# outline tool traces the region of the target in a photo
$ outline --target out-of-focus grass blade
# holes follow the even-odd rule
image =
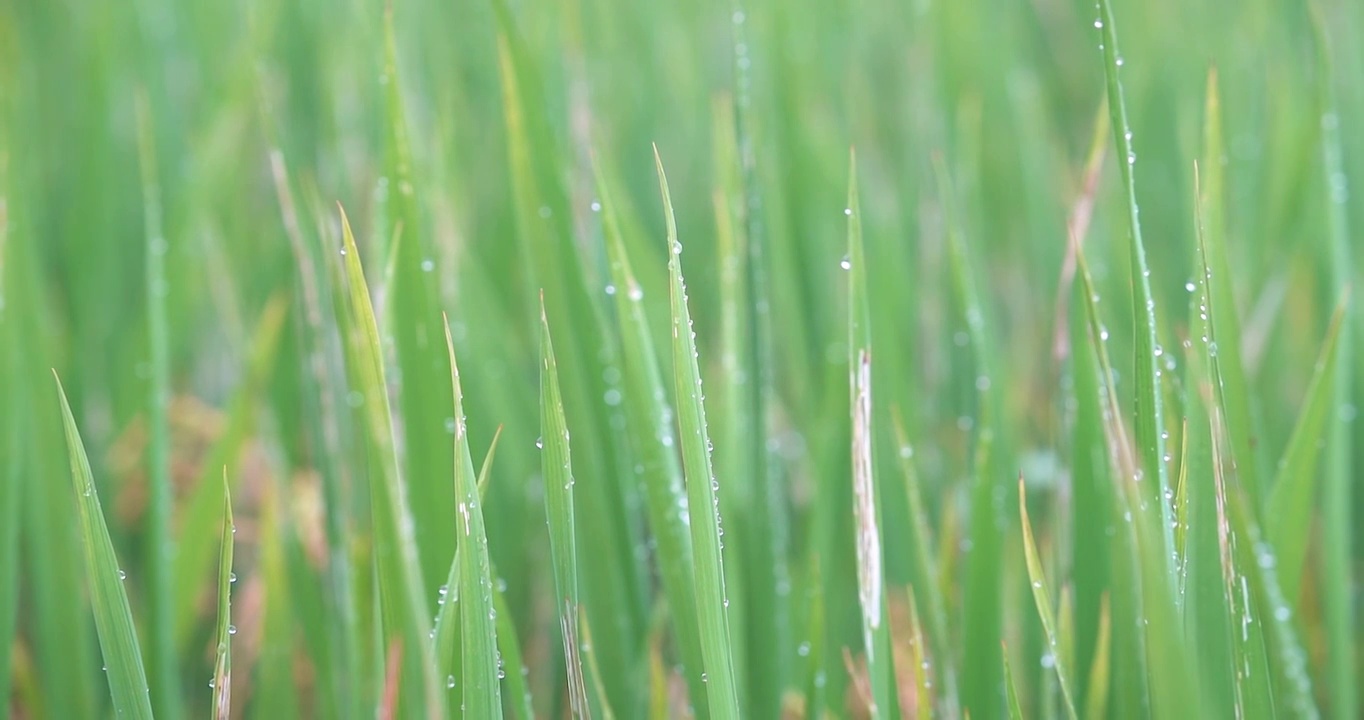
[[[1008,658],[1008,647],[1001,642],[1001,652],[1008,713],[1009,720],[1023,720],[1024,717],[1019,700],[1016,687]]]
[[[514,623],[514,618],[506,601],[505,582],[493,567],[493,575],[498,578],[494,592],[493,601],[496,618],[496,628],[499,653],[499,673],[504,676],[505,691],[509,694],[508,702],[513,712],[513,716],[521,720],[534,720],[532,697],[527,684],[527,669],[522,655],[519,636]],[[484,495],[483,476],[481,472],[479,487],[481,499]],[[488,468],[489,464],[485,459],[484,468]]]
[[[379,332],[354,237],[347,217],[341,209],[344,263],[348,286],[349,326],[344,328],[348,355],[349,373],[361,400],[363,417],[372,450],[369,478],[375,572],[378,585],[381,647],[398,646],[401,650],[402,673],[397,708],[402,717],[442,714],[445,706],[437,685],[436,666],[431,654],[429,617],[421,593],[422,583],[413,536],[406,530],[411,522],[405,488],[399,472]]]
[[[1040,557],[1037,549],[1027,508],[1025,488],[1023,478],[1020,473],[1018,486],[1020,516],[1026,565],[1036,607],[1048,644],[1048,650],[1052,655],[1066,710],[1067,716],[1073,720],[1077,717],[1071,686],[1070,669],[1064,657],[1063,646],[1058,640],[1055,617],[1053,613]]]
[[[545,505],[551,543],[551,556],[557,600],[555,604],[565,654],[570,708],[575,717],[590,716],[579,649],[580,645],[577,621],[579,607],[573,497],[573,479],[568,433],[548,321],[543,309],[544,299],[541,293],[541,429],[542,471],[545,483]]]
[[[672,405],[668,401],[651,330],[642,303],[644,295],[632,269],[620,231],[611,188],[599,164],[597,168],[597,186],[621,341],[624,397],[627,423],[639,467],[650,528],[656,543],[659,572],[669,607],[674,634],[694,707],[702,718],[708,710],[705,686],[701,681],[703,663],[692,573],[693,557],[687,522],[687,498],[677,454]]]
[[[235,529],[227,471],[224,467],[222,484],[223,498],[223,511],[220,558],[218,575],[217,632],[216,656],[213,683],[213,713],[216,720],[229,720],[231,704],[231,636],[235,634],[235,626],[231,624],[230,603],[231,586],[236,579],[232,569],[235,535]]]
[[[120,569],[108,531],[85,449],[61,383],[53,372],[61,404],[82,545],[84,553],[90,597],[116,716],[137,720],[150,719],[152,715],[148,686],[131,610],[123,584],[125,573]]]
[[[1138,479],[1145,477],[1151,479],[1140,484],[1143,500],[1139,507],[1143,511],[1152,506],[1158,507],[1160,520],[1159,536],[1165,546],[1161,555],[1167,564],[1167,572],[1173,576],[1173,516],[1166,464],[1163,460],[1165,447],[1159,365],[1161,350],[1158,345],[1155,310],[1146,253],[1142,238],[1134,177],[1136,157],[1119,73],[1122,61],[1117,45],[1115,22],[1110,0],[1098,0],[1099,17],[1094,24],[1100,31],[1100,47],[1103,55],[1108,103],[1117,151],[1118,165],[1124,193],[1129,235],[1129,249],[1134,291],[1135,362],[1134,403],[1136,420],[1135,429],[1138,458],[1133,471]]]
[[[4,460],[0,462],[0,647],[14,648],[19,588],[19,509],[22,478],[21,461],[23,450],[19,424],[24,421],[17,398],[7,397],[7,401],[0,404],[0,445]],[[20,381],[18,354],[21,346],[17,326],[7,298],[8,284],[6,259],[9,240],[8,210],[0,213],[0,349],[0,382],[5,387],[15,387]],[[13,652],[0,652],[0,698],[10,698],[12,678],[11,669]],[[8,205],[8,155],[0,150],[0,207]],[[6,137],[5,121],[0,121],[0,137]],[[6,108],[0,103],[0,114]]]
[[[1261,475],[1253,440],[1253,420],[1251,399],[1241,355],[1241,326],[1234,298],[1225,207],[1225,172],[1226,160],[1222,126],[1222,113],[1217,73],[1214,68],[1208,74],[1205,107],[1203,142],[1204,159],[1200,165],[1202,191],[1198,197],[1208,270],[1204,278],[1207,289],[1210,320],[1215,329],[1218,342],[1217,366],[1221,379],[1221,397],[1237,478],[1254,502],[1261,502],[1268,492]]]
[[[1277,476],[1264,509],[1267,536],[1275,550],[1279,578],[1285,595],[1294,606],[1298,605],[1313,517],[1318,495],[1319,461],[1322,455],[1322,443],[1330,413],[1335,405],[1334,385],[1340,375],[1337,371],[1340,346],[1339,342],[1349,298],[1345,295],[1337,306],[1322,344],[1302,408],[1278,467]]]
[[[1347,413],[1353,414],[1351,382],[1355,361],[1352,349],[1352,323],[1345,321],[1340,332],[1337,375],[1324,437],[1327,449],[1323,476],[1322,589],[1327,650],[1326,668],[1330,711],[1333,717],[1359,717],[1358,637],[1355,632],[1357,606],[1354,567],[1354,512],[1359,482],[1352,469],[1353,446]],[[1349,191],[1340,128],[1342,124],[1336,100],[1336,73],[1327,18],[1318,2],[1309,3],[1316,53],[1316,80],[1320,117],[1320,147],[1326,204],[1327,236],[1323,254],[1330,268],[1330,298],[1345,296],[1356,268],[1351,250],[1358,238],[1352,238],[1349,226]]]
[[[1107,716],[1108,694],[1111,670],[1110,641],[1111,623],[1110,608],[1106,594],[1101,599],[1100,612],[1096,646],[1093,655],[1093,663],[1090,667],[1088,689],[1084,717],[1088,720],[1101,720]]]
[[[167,239],[162,230],[161,190],[158,179],[155,143],[146,94],[140,90],[135,97],[144,214],[149,373],[147,466],[148,473],[147,553],[146,560],[149,595],[147,630],[149,643],[148,662],[153,682],[154,707],[165,717],[179,717],[182,713],[177,677],[179,669],[174,635],[173,588],[175,584],[171,531],[172,496],[168,421],[169,387],[169,334],[166,301],[168,286],[166,274]]]
[[[858,196],[856,158],[851,154],[848,198],[849,344],[849,379],[852,432],[851,449],[857,567],[864,647],[871,690],[870,716],[893,718],[899,715],[890,638],[890,624],[885,612],[885,586],[882,540],[873,453],[871,335],[860,207]]]
[[[502,718],[500,685],[501,661],[498,651],[491,571],[481,505],[468,446],[461,385],[448,322],[444,322],[447,351],[450,367],[456,425],[455,439],[456,447],[455,480],[457,538],[466,550],[460,566],[458,587],[461,640],[461,681],[464,713],[477,718]]]
[[[912,588],[906,595],[909,611],[910,635],[910,670],[914,679],[915,701],[913,717],[917,720],[928,720],[933,717],[933,696],[932,681],[929,672],[931,654],[926,642]]]
[[[673,358],[680,437],[689,510],[689,521],[694,557],[694,575],[704,668],[703,679],[708,683],[707,694],[712,717],[721,720],[738,717],[739,711],[730,647],[725,597],[720,522],[716,492],[717,481],[711,467],[711,446],[706,425],[697,350],[681,267],[681,250],[667,182],[661,160],[655,147],[655,157],[667,228],[673,335]]]

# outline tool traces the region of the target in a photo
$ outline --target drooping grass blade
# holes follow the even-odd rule
[[[717,482],[711,466],[711,446],[707,430],[696,344],[681,267],[682,246],[679,240],[665,173],[655,147],[655,157],[666,221],[671,293],[674,368],[679,430],[688,500],[691,536],[695,563],[694,574],[704,667],[703,680],[707,682],[708,699],[712,717],[721,720],[739,717],[739,712],[730,647],[725,597],[720,521],[716,491]]]
[[[88,459],[74,418],[59,379],[54,372],[67,441],[71,475],[92,608],[99,637],[115,714],[136,720],[150,720],[152,712],[147,681],[128,597],[123,585],[126,574],[119,566],[105,520]]]
[[[1019,505],[1025,560],[1034,600],[1054,664],[1065,705],[1067,716],[1073,720],[1077,717],[1069,667],[1062,651],[1063,644],[1058,641],[1056,619],[1052,611],[1050,597],[1027,509],[1024,481],[1020,474],[1019,481]]]

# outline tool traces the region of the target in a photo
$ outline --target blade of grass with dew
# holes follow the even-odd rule
[[[886,615],[884,565],[882,554],[883,539],[874,468],[872,409],[872,357],[870,318],[855,155],[850,153],[847,226],[849,267],[849,386],[852,429],[851,476],[855,501],[856,553],[864,648],[871,690],[870,714],[874,718],[898,718],[899,711],[890,638],[890,623]]]
[[[469,451],[459,374],[448,323],[444,322],[446,345],[450,367],[456,431],[454,440],[459,457],[455,464],[455,483],[457,535],[467,550],[459,571],[459,607],[461,638],[461,663],[462,711],[476,718],[502,718],[502,708],[500,687],[501,659],[498,649],[490,562],[479,494]]]
[[[579,477],[585,478],[578,495],[581,589],[585,608],[597,633],[596,651],[603,668],[602,679],[615,709],[626,716],[636,715],[643,707],[644,638],[647,633],[644,574],[637,543],[642,540],[636,517],[625,509],[637,506],[635,487],[625,482],[632,470],[622,433],[612,427],[610,416],[619,411],[602,403],[609,386],[607,378],[616,374],[616,351],[605,329],[604,311],[589,288],[571,223],[572,218],[552,130],[548,125],[549,111],[534,61],[503,0],[493,0],[498,29],[498,54],[516,234],[531,286],[544,288],[550,324],[564,330],[560,337],[559,358],[568,427],[579,439],[574,448]]]
[[[451,690],[458,685],[457,681],[462,663],[459,650],[462,646],[459,607],[459,590],[465,544],[457,544],[447,575],[447,582],[438,589],[438,611],[433,631],[434,643],[438,674],[444,677],[447,690]],[[477,485],[480,503],[486,499],[488,478],[502,433],[500,425],[493,437],[479,472]],[[499,647],[503,643],[499,625]]]
[[[618,224],[610,183],[597,165],[597,186],[621,338],[624,402],[636,460],[639,464],[650,528],[657,547],[658,566],[693,706],[701,719],[708,713],[705,684],[700,680],[703,665],[696,605],[696,593],[692,576],[693,556],[688,527],[687,498],[675,445],[674,413],[663,381],[649,323],[642,304],[644,296],[631,265]]]
[[[926,720],[933,717],[934,694],[930,672],[931,656],[922,628],[912,587],[906,594],[909,613],[910,637],[909,641],[910,651],[910,670],[912,674],[915,701],[913,717],[920,720]]]
[[[1003,679],[1005,687],[1008,716],[1011,720],[1023,720],[1024,716],[1022,711],[1008,657],[1007,646],[1001,643],[1001,656],[1003,664]]]
[[[711,445],[706,424],[697,350],[681,267],[681,250],[667,182],[660,156],[655,147],[655,159],[666,222],[671,292],[674,370],[680,440],[687,493],[694,560],[694,575],[704,668],[703,672],[712,717],[721,720],[738,717],[739,711],[730,647],[724,584],[720,518],[718,512],[717,483],[711,464]]]
[[[1342,297],[1332,317],[1326,336],[1323,341],[1298,419],[1279,463],[1277,476],[1269,493],[1264,510],[1267,537],[1274,549],[1279,578],[1286,596],[1296,608],[1299,602],[1314,512],[1318,499],[1319,464],[1322,456],[1322,443],[1331,410],[1335,404],[1335,382],[1339,378],[1340,338],[1349,297]]]
[[[936,676],[943,710],[948,716],[957,716],[960,704],[957,687],[956,670],[944,602],[944,595],[939,589],[939,572],[934,549],[934,541],[925,508],[919,475],[914,466],[913,453],[899,408],[893,411],[892,423],[905,484],[911,536],[914,542],[910,598],[916,608],[922,604],[927,607],[927,622],[931,652],[926,655],[937,660]]]
[[[1110,0],[1098,0],[1099,17],[1094,24],[1099,31],[1112,129],[1115,141],[1128,225],[1128,247],[1133,275],[1134,299],[1135,355],[1134,408],[1138,460],[1134,467],[1137,480],[1149,475],[1155,482],[1140,483],[1143,496],[1142,510],[1153,504],[1159,508],[1160,533],[1165,549],[1161,554],[1167,564],[1167,574],[1173,576],[1173,521],[1168,473],[1164,461],[1164,432],[1156,319],[1146,252],[1141,231],[1134,176],[1136,159],[1119,72],[1122,62],[1118,48],[1114,16]]]
[[[1096,635],[1096,645],[1093,654],[1093,662],[1089,671],[1088,694],[1086,698],[1085,715],[1086,720],[1101,720],[1107,716],[1108,699],[1111,671],[1110,641],[1111,629],[1111,617],[1108,596],[1104,595],[1101,600],[1098,631]]]
[[[153,705],[162,716],[175,717],[182,715],[177,679],[179,666],[174,638],[173,589],[176,585],[170,524],[173,501],[170,474],[168,413],[170,364],[166,292],[167,288],[166,265],[167,239],[162,230],[161,191],[157,176],[155,143],[146,93],[140,91],[136,97],[137,132],[142,185],[147,283],[146,299],[149,342],[149,395],[147,399],[148,445],[148,469],[147,558],[149,598],[148,623],[148,662],[153,692]]]
[[[84,553],[88,586],[115,714],[137,720],[152,718],[149,690],[130,606],[123,582],[126,575],[119,565],[104,517],[87,456],[74,418],[60,381],[54,373],[67,440],[72,485],[75,495],[81,541]]]
[[[1052,653],[1056,672],[1063,698],[1067,716],[1073,720],[1078,717],[1071,688],[1070,669],[1064,656],[1064,644],[1059,642],[1056,625],[1056,619],[1052,611],[1049,593],[1027,509],[1026,496],[1023,478],[1020,473],[1018,486],[1020,518],[1026,566],[1038,615],[1049,647],[1048,652]]]
[[[1002,633],[1001,577],[1003,542],[1001,509],[993,479],[997,471],[995,424],[998,417],[998,387],[992,387],[991,377],[999,377],[989,369],[994,359],[985,331],[985,319],[973,275],[975,271],[954,212],[954,191],[942,156],[934,156],[934,166],[946,231],[953,297],[964,317],[969,347],[974,358],[978,412],[972,448],[970,499],[970,551],[965,560],[965,615],[963,668],[972,670],[962,678],[963,707],[978,716],[989,716],[998,712],[1001,679],[997,654]]]
[[[518,633],[514,621],[514,617],[508,605],[505,590],[505,582],[495,566],[490,566],[493,577],[498,578],[495,582],[493,605],[496,616],[496,629],[500,663],[499,672],[503,677],[504,690],[514,717],[520,720],[535,720],[532,698],[527,682],[528,670],[524,662]],[[480,475],[480,499],[484,496],[484,484]],[[485,469],[491,463],[484,461]]]
[[[353,385],[361,395],[363,417],[372,453],[369,480],[375,569],[381,619],[380,630],[384,648],[398,642],[402,655],[401,665],[407,669],[402,675],[398,709],[404,718],[443,713],[445,706],[438,685],[429,640],[430,622],[421,593],[422,581],[413,536],[404,530],[411,522],[405,488],[399,469],[379,332],[354,237],[344,210],[340,210],[350,316],[342,334],[347,339],[348,363]]]
[[[393,282],[386,283],[388,329],[393,335],[398,376],[398,398],[402,422],[402,452],[400,463],[406,485],[423,582],[423,602],[427,593],[441,582],[455,544],[454,529],[449,521],[455,507],[448,483],[454,463],[447,427],[448,370],[438,344],[440,316],[434,284],[434,261],[417,200],[407,120],[399,75],[394,21],[395,3],[385,2],[383,26],[384,66],[382,80],[384,88],[385,164],[388,186],[382,197],[389,225],[378,229],[382,237],[400,238],[391,249]]]
[[[542,469],[545,485],[545,507],[550,533],[550,548],[557,599],[554,605],[559,624],[565,657],[570,708],[574,717],[590,717],[579,649],[579,636],[577,621],[579,603],[573,496],[573,473],[571,465],[569,438],[548,321],[543,308],[544,299],[541,293],[541,440],[537,441],[542,450]]]
[[[209,449],[203,467],[180,512],[180,527],[173,576],[177,578],[174,621],[176,641],[182,652],[187,652],[200,611],[199,600],[212,567],[215,534],[204,530],[213,527],[214,514],[221,511],[213,500],[222,494],[212,468],[221,468],[230,462],[234,462],[254,431],[259,407],[276,362],[285,319],[286,306],[282,296],[275,296],[267,304],[257,324],[251,340],[251,354],[247,361],[244,380],[229,401],[223,432]]]
[[[1336,717],[1357,717],[1359,713],[1355,588],[1355,576],[1352,568],[1354,491],[1357,481],[1352,472],[1351,428],[1345,414],[1353,412],[1351,383],[1353,363],[1351,324],[1347,321],[1341,325],[1334,393],[1325,431],[1326,449],[1322,504],[1322,589],[1327,641],[1327,682],[1331,714]],[[1320,147],[1326,192],[1327,237],[1322,257],[1331,267],[1329,297],[1338,298],[1347,295],[1353,265],[1348,206],[1348,181],[1345,173],[1335,86],[1337,80],[1332,53],[1332,36],[1320,3],[1308,3],[1316,50],[1316,79],[1320,117]]]
[[[213,683],[213,716],[218,720],[229,720],[231,713],[231,637],[237,631],[231,623],[231,587],[235,580],[233,569],[233,557],[236,528],[233,519],[232,503],[227,470],[225,466],[222,481],[223,510],[218,578],[217,625],[216,630],[217,644]]]
[[[1218,339],[1217,367],[1222,379],[1220,391],[1237,478],[1255,502],[1262,502],[1268,495],[1267,478],[1261,476],[1255,450],[1251,395],[1241,354],[1242,333],[1233,293],[1226,213],[1225,169],[1228,162],[1223,137],[1222,112],[1216,68],[1208,72],[1203,137],[1203,160],[1200,166],[1202,191],[1197,199],[1202,217],[1202,229],[1205,239],[1208,270],[1204,278],[1207,288],[1210,319]]]
[[[1136,703],[1149,702],[1150,712],[1159,718],[1189,712],[1198,713],[1201,699],[1198,692],[1197,668],[1182,637],[1175,599],[1176,578],[1169,572],[1174,560],[1168,555],[1172,546],[1164,544],[1160,519],[1139,509],[1144,500],[1136,473],[1137,457],[1129,443],[1114,385],[1114,374],[1107,350],[1107,335],[1098,312],[1098,297],[1082,252],[1077,257],[1092,356],[1097,363],[1104,423],[1111,465],[1118,479],[1115,510],[1125,521],[1118,529],[1122,540],[1115,548],[1115,557],[1121,561],[1113,572],[1115,590],[1124,587],[1123,576],[1131,577],[1132,594],[1121,599],[1121,614],[1115,609],[1113,624],[1137,628],[1137,635],[1114,647],[1127,653],[1126,661],[1135,663],[1141,682],[1124,692],[1135,693],[1136,697],[1119,695],[1117,707],[1129,712]]]

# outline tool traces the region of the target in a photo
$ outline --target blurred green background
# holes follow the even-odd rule
[[[454,546],[450,387],[438,325],[445,310],[459,360],[475,464],[503,427],[484,510],[491,551],[522,646],[537,716],[564,712],[539,455],[537,292],[545,286],[557,352],[582,366],[564,380],[574,447],[584,601],[617,717],[645,714],[654,655],[684,708],[643,510],[613,378],[591,376],[619,344],[593,162],[607,175],[658,348],[668,347],[667,254],[651,142],[669,172],[705,380],[721,487],[757,456],[770,480],[735,480],[725,527],[746,550],[726,555],[727,569],[750,579],[734,611],[746,716],[763,717],[858,712],[840,647],[860,653],[848,479],[846,207],[849,148],[856,147],[876,355],[878,473],[899,479],[902,450],[922,484],[952,638],[986,628],[991,667],[949,658],[980,719],[1004,714],[997,643],[1006,639],[1028,717],[1058,712],[1023,566],[1013,482],[1020,470],[1039,499],[1033,518],[1055,574],[1084,561],[1072,545],[1074,378],[1056,339],[1068,337],[1067,218],[1078,199],[1105,92],[1094,5],[1066,0],[761,0],[743,3],[582,0],[508,2],[392,0],[392,58],[386,49],[384,0],[0,2],[0,622],[0,716],[71,718],[108,715],[50,367],[61,375],[84,437],[137,618],[155,706],[167,718],[209,708],[220,468],[229,466],[237,517],[233,712],[252,717],[371,715],[382,681],[375,668],[365,475],[370,467],[337,330],[341,203],[356,230],[390,365],[402,462],[431,612]],[[1269,478],[1291,436],[1334,305],[1363,268],[1364,204],[1348,194],[1364,173],[1364,4],[1349,1],[1116,0],[1141,218],[1171,398],[1180,398],[1195,243],[1194,159],[1204,156],[1205,87],[1216,67],[1224,123],[1226,236],[1254,436],[1254,462]],[[762,242],[768,333],[740,324],[771,357],[771,399],[758,423],[725,412],[727,201],[743,204],[746,243]],[[1326,571],[1311,561],[1295,621],[1319,704],[1329,717],[1354,717],[1359,584]],[[1119,393],[1130,410],[1133,299],[1123,194],[1110,152],[1097,185],[1085,253],[1102,298]],[[972,550],[970,484],[987,472],[999,518],[997,595],[986,603],[964,588]],[[1364,471],[1364,423],[1355,421],[1364,367],[1345,350],[1333,457],[1351,492]],[[883,498],[888,583],[902,592],[917,570],[900,484]],[[989,344],[972,342],[949,266],[948,225],[965,237]],[[992,466],[974,462],[983,402],[994,403]],[[1095,594],[1076,598],[1077,636],[1092,639],[1098,611]],[[1346,624],[1326,619],[1326,596],[1348,598]],[[1346,537],[1344,568],[1358,570],[1364,541]],[[600,400],[589,429],[571,404]],[[1343,335],[1364,333],[1364,314],[1350,310]],[[1179,437],[1179,401],[1166,404],[1167,427]],[[1360,517],[1363,493],[1334,506]],[[949,175],[945,191],[933,178],[935,155]],[[1313,559],[1330,547],[1314,523]],[[1093,650],[1077,650],[1083,679]],[[891,430],[901,416],[909,445]]]

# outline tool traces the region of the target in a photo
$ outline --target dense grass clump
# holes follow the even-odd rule
[[[0,2],[0,718],[192,717],[1001,718],[1360,717],[1364,508],[1358,302],[1364,206],[1350,192],[1364,165],[1364,4],[1342,0],[1011,2],[1005,0],[691,3],[394,0],[93,3]]]

